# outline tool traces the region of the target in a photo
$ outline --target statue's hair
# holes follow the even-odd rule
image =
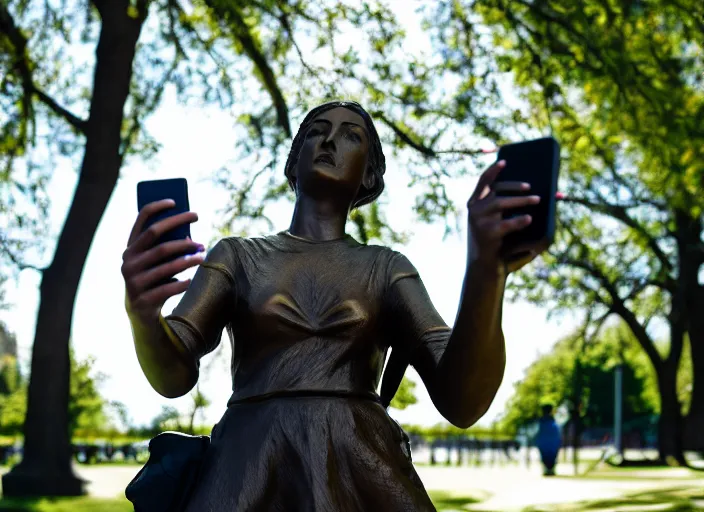
[[[386,167],[385,158],[379,137],[371,117],[360,104],[350,101],[333,101],[319,106],[311,110],[306,116],[301,124],[297,133],[293,140],[285,168],[285,174],[292,189],[296,190],[296,178],[293,171],[296,165],[308,129],[317,116],[329,110],[340,107],[349,109],[362,117],[365,123],[369,140],[369,152],[367,164],[367,170],[375,176],[374,186],[370,189],[362,185],[351,207],[356,208],[372,202],[381,194],[384,188],[384,181],[383,177]]]

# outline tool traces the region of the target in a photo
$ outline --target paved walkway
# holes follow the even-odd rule
[[[625,496],[647,492],[662,491],[685,487],[704,491],[704,475],[696,479],[688,470],[668,469],[660,472],[649,470],[638,472],[629,472],[626,478],[600,477],[597,473],[587,478],[571,478],[571,465],[558,467],[558,475],[565,475],[551,478],[544,478],[537,467],[530,469],[513,466],[484,468],[419,467],[418,472],[428,490],[444,490],[460,496],[465,495],[481,498],[481,503],[466,508],[466,510],[497,511],[520,511],[532,506],[535,510],[575,510],[575,506],[565,508],[556,506],[587,501],[621,500]],[[615,510],[626,512],[626,508],[606,508],[594,508],[590,510]],[[650,509],[642,505],[633,510],[645,512]]]
[[[110,466],[77,466],[77,472],[81,477],[90,482],[87,488],[89,494],[96,497],[107,498],[124,497],[124,491],[127,485],[134,477],[141,467],[135,466],[123,466],[114,465]]]
[[[482,499],[480,504],[469,506],[462,510],[501,511],[520,511],[530,506],[534,510],[576,510],[575,506],[570,507],[566,504],[597,500],[623,500],[624,495],[667,490],[671,493],[673,489],[696,489],[700,495],[704,495],[704,475],[694,475],[685,470],[669,469],[661,471],[649,470],[628,472],[618,479],[611,477],[599,477],[598,473],[588,478],[571,478],[571,465],[558,467],[558,476],[553,478],[543,478],[537,465],[529,469],[516,466],[492,467],[473,467],[419,466],[418,472],[428,491],[445,491],[458,496],[470,496]],[[90,494],[99,497],[111,498],[123,495],[125,487],[140,468],[133,466],[78,466],[77,473],[91,482],[88,487]],[[641,512],[670,510],[666,507],[641,504],[628,507],[628,501],[616,507],[608,508],[589,508],[594,512],[612,510],[620,512],[633,511]],[[692,502],[704,508],[704,496],[699,496]]]

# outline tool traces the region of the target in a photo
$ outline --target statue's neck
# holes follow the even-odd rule
[[[341,208],[339,204],[329,201],[314,200],[300,195],[296,202],[289,232],[293,235],[298,237],[316,241],[326,241],[339,239],[345,237],[345,228],[348,212],[348,208]]]

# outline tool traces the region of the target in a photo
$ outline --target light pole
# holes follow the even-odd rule
[[[624,340],[622,336],[619,336],[618,353],[619,362],[614,369],[614,449],[622,462],[624,456],[623,435],[623,389],[624,355]]]
[[[614,384],[615,388],[614,413],[614,447],[621,460],[623,460],[623,373],[624,365],[622,361],[614,368]]]

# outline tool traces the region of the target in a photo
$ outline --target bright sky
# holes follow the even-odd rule
[[[129,325],[124,310],[124,285],[120,273],[121,255],[136,214],[136,183],[141,180],[180,177],[188,178],[191,207],[202,219],[192,229],[194,240],[206,243],[213,238],[218,212],[226,204],[227,196],[209,182],[209,177],[233,156],[232,119],[219,110],[188,107],[178,104],[172,94],[166,94],[164,103],[148,123],[151,132],[162,145],[161,151],[149,165],[133,161],[126,166],[100,225],[85,267],[75,307],[72,340],[78,358],[96,356],[96,368],[110,377],[101,389],[108,399],[121,401],[128,407],[133,423],[148,423],[160,410],[162,405],[173,405],[185,411],[191,402],[188,397],[172,400],[163,398],[153,391],[142,374],[134,352]],[[414,198],[407,188],[407,174],[390,157],[386,178],[387,190],[381,199],[394,205],[385,211],[394,228],[412,233],[410,244],[399,248],[417,267],[439,312],[451,326],[456,314],[466,257],[466,222],[461,235],[443,241],[443,227],[414,224],[411,208]],[[507,366],[505,378],[494,404],[480,423],[487,424],[500,414],[515,382],[521,378],[524,370],[540,353],[549,350],[552,344],[575,325],[575,318],[547,321],[546,311],[524,303],[507,304],[504,310],[504,328],[507,346]],[[39,274],[25,270],[17,283],[9,286],[7,298],[14,308],[0,313],[0,317],[17,336],[22,360],[29,361],[38,304]],[[206,412],[206,422],[213,424],[222,415],[231,391],[231,381],[227,364],[214,364],[209,374],[202,374],[202,390],[213,404]],[[76,183],[76,171],[66,167],[56,169],[51,185],[52,211],[52,235],[57,235],[61,229]],[[409,376],[418,382],[418,404],[393,415],[401,422],[428,425],[442,421],[415,372],[409,369]],[[459,204],[465,204],[474,187],[477,178],[471,178],[452,191]],[[274,214],[276,232],[287,228],[292,208]],[[169,301],[164,312],[169,313],[176,301]]]
[[[136,183],[144,179],[183,177],[188,178],[191,207],[202,219],[191,229],[194,239],[207,243],[214,235],[218,209],[225,205],[227,196],[210,184],[208,178],[232,153],[231,118],[215,110],[195,109],[179,106],[169,94],[163,106],[150,122],[151,131],[164,146],[157,157],[148,167],[137,162],[127,166],[111,200],[92,246],[80,286],[75,309],[72,339],[78,357],[96,356],[97,369],[110,377],[102,389],[106,397],[126,404],[134,421],[145,424],[158,413],[162,405],[174,405],[185,410],[190,402],[187,397],[174,400],[164,399],[152,390],[140,370],[132,345],[130,329],[123,307],[124,287],[120,272],[121,258],[129,231],[136,215]],[[414,224],[410,214],[413,197],[404,183],[406,176],[391,158],[387,176],[387,192],[384,199],[395,206],[387,209],[389,219],[394,227],[412,232],[410,243],[401,249],[417,267],[439,312],[451,326],[456,313],[466,256],[465,229],[461,236],[442,240],[443,227]],[[574,321],[566,318],[562,323],[546,320],[546,312],[531,305],[518,303],[505,306],[504,318],[508,360],[505,380],[491,409],[482,422],[488,422],[499,414],[512,389],[512,383],[521,378],[523,371],[539,352],[547,351],[560,335],[567,332]],[[38,303],[39,276],[34,271],[25,271],[16,285],[8,289],[8,301],[16,306],[0,316],[17,335],[22,358],[29,360]],[[204,375],[203,392],[214,402],[207,413],[207,421],[215,423],[223,411],[232,387],[226,364],[215,364],[210,375]],[[53,203],[52,233],[59,233],[75,185],[76,175],[71,169],[57,169],[51,188]],[[404,423],[434,424],[441,420],[422,385],[418,386],[419,404],[393,414]],[[291,210],[275,217],[276,231],[287,229]],[[468,179],[462,190],[456,191],[460,199],[471,195],[476,179]],[[172,301],[164,308],[167,314],[174,305]],[[420,381],[411,369],[408,375]]]

